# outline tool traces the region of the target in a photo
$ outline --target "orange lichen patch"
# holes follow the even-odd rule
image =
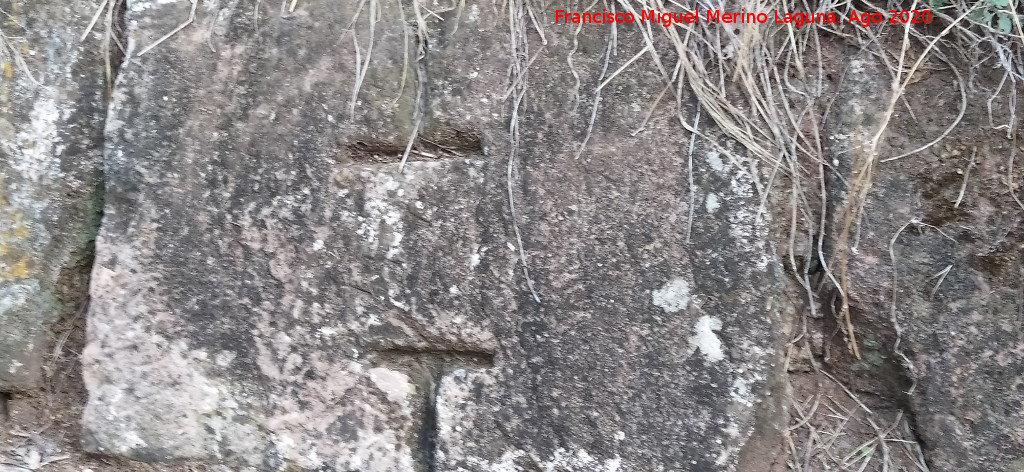
[[[28,236],[28,231],[26,227],[19,221],[17,221],[13,230],[8,233],[6,237],[15,238],[24,238]]]
[[[0,233],[0,239],[7,240],[18,238],[25,238],[29,236],[28,228],[24,225],[22,212],[15,212],[12,216],[12,228],[11,230]]]
[[[0,256],[7,255],[19,245],[13,240],[24,239],[29,236],[29,231],[23,221],[23,215],[19,212],[15,212],[12,216],[9,230],[0,232]],[[0,280],[4,280],[12,278],[24,278],[24,275],[18,276],[14,274],[21,274],[25,272],[25,261],[14,264],[9,270],[0,269]]]
[[[6,269],[0,269],[0,282],[5,281],[10,281],[28,278],[27,261],[23,259]]]

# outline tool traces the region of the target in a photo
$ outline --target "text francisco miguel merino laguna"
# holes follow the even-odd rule
[[[754,13],[743,10],[735,13],[722,12],[718,10],[705,10],[705,19],[708,24],[715,23],[767,23],[771,20],[775,23],[791,23],[796,27],[811,23],[839,23],[839,16],[835,13],[781,13],[774,9],[771,13]],[[563,10],[556,10],[555,16],[556,24],[563,23],[571,23],[575,24],[586,23],[632,23],[636,22],[636,16],[629,12],[620,12],[614,13],[605,11],[590,13],[574,13]],[[648,22],[661,24],[667,28],[674,23],[698,23],[701,17],[699,8],[690,12],[663,12],[659,10],[641,10],[640,15],[640,20],[643,24]]]

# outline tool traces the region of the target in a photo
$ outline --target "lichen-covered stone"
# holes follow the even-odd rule
[[[10,1],[0,2],[4,15],[0,28],[4,35],[3,58],[0,69],[0,229],[0,391],[29,391],[40,386],[47,350],[52,343],[49,327],[63,312],[76,302],[82,273],[88,273],[92,239],[98,224],[101,201],[101,161],[104,106],[104,63],[94,43],[80,41],[94,7],[90,1],[37,1],[30,2]]]
[[[584,102],[572,104],[573,75],[566,65],[574,30],[553,27],[530,69],[527,100],[519,116],[520,143],[511,182],[537,303],[524,278],[508,200],[510,45],[507,12],[476,0],[422,12],[426,29],[417,32],[415,3],[298,0],[295,12],[283,14],[263,1],[257,28],[251,4],[203,1],[195,24],[144,54],[137,54],[188,17],[189,2],[129,2],[129,58],[122,69],[108,125],[106,214],[97,246],[84,374],[91,394],[83,422],[89,449],[149,460],[196,458],[275,470],[375,471],[678,470],[757,470],[744,450],[754,435],[774,431],[763,410],[778,411],[783,276],[768,244],[768,230],[741,151],[728,158],[701,145],[694,152],[700,209],[687,243],[687,143],[666,120],[653,120],[645,132],[631,136],[661,88],[661,77],[646,66],[624,72],[603,91],[605,98],[587,148],[577,160],[610,31],[591,27],[581,32],[574,58]],[[397,163],[418,120],[423,132],[404,170]],[[619,45],[640,38],[620,29]],[[370,10],[378,21],[369,33]]]

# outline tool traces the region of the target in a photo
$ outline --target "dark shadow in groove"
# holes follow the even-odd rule
[[[452,132],[437,136],[428,137],[421,136],[417,138],[408,155],[407,162],[426,161],[437,161],[464,158],[471,156],[479,157],[484,154],[481,139],[474,134],[462,132]],[[406,149],[404,145],[397,145],[393,143],[376,142],[368,140],[363,140],[344,145],[341,157],[342,163],[365,164],[393,164],[401,162]]]
[[[5,423],[10,420],[9,403],[11,398],[9,393],[5,392],[0,392],[0,431],[4,431],[5,427],[3,423]]]

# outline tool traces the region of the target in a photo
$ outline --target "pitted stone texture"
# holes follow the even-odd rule
[[[715,215],[697,220],[687,245],[687,142],[660,118],[635,137],[630,135],[662,87],[659,75],[644,68],[624,72],[608,87],[588,149],[575,159],[592,102],[570,103],[574,77],[565,65],[574,31],[553,29],[531,68],[528,103],[520,119],[521,140],[513,184],[523,238],[541,304],[534,302],[523,277],[507,199],[509,54],[507,16],[490,4],[472,1],[427,15],[427,55],[403,74],[404,37],[416,60],[415,28],[405,35],[400,18],[416,18],[412,3],[367,2],[354,29],[347,29],[361,2],[299,1],[294,15],[263,8],[257,32],[249,6],[225,2],[201,5],[196,24],[140,57],[134,54],[186,18],[189,2],[134,2],[129,6],[130,58],[122,70],[108,129],[108,198],[94,272],[85,375],[91,395],[83,423],[91,449],[150,460],[200,458],[267,469],[344,471],[735,470],[754,432],[771,430],[757,413],[779,407],[781,276],[742,152],[727,158],[698,145],[693,159],[719,160],[713,169],[696,169],[700,197],[716,195]],[[574,60],[586,92],[598,85],[609,30],[582,30]],[[403,172],[397,163],[416,119],[416,96],[423,107],[423,138]],[[365,14],[379,7],[371,54]],[[367,76],[349,115],[355,76]],[[640,37],[619,30],[620,44]]]
[[[973,96],[961,127],[941,144],[893,162],[878,162],[863,219],[851,238],[849,297],[862,358],[854,359],[840,342],[833,349],[833,363],[855,390],[867,391],[913,413],[918,437],[931,470],[984,471],[1017,471],[1024,462],[1024,333],[1021,250],[1024,246],[1024,221],[1020,208],[1006,192],[1006,166],[1014,143],[988,127],[988,113],[980,97]],[[844,93],[832,129],[834,152],[845,176],[868,157],[866,145],[883,118],[886,104],[877,100],[877,91],[889,85],[883,65],[865,57],[850,61]],[[917,148],[926,136],[937,136],[959,113],[959,96],[937,101],[931,92],[949,76],[936,76],[908,90],[907,101],[915,110],[929,110],[929,120],[920,122],[897,114],[890,123],[875,159],[880,160]],[[846,195],[837,190],[833,237],[841,230]],[[902,333],[899,350],[907,356],[907,364],[895,350],[898,328]],[[1013,181],[1020,182],[1019,169]],[[894,268],[897,282],[893,290]],[[968,171],[973,154],[975,163]]]
[[[68,306],[81,301],[73,298],[85,290],[80,278],[88,271],[89,249],[99,223],[101,159],[104,104],[104,65],[93,36],[84,42],[80,41],[95,5],[86,1],[42,1],[0,3],[4,16],[5,49],[0,82],[0,327],[0,391],[29,391],[42,385],[44,359],[51,341],[49,327]]]

